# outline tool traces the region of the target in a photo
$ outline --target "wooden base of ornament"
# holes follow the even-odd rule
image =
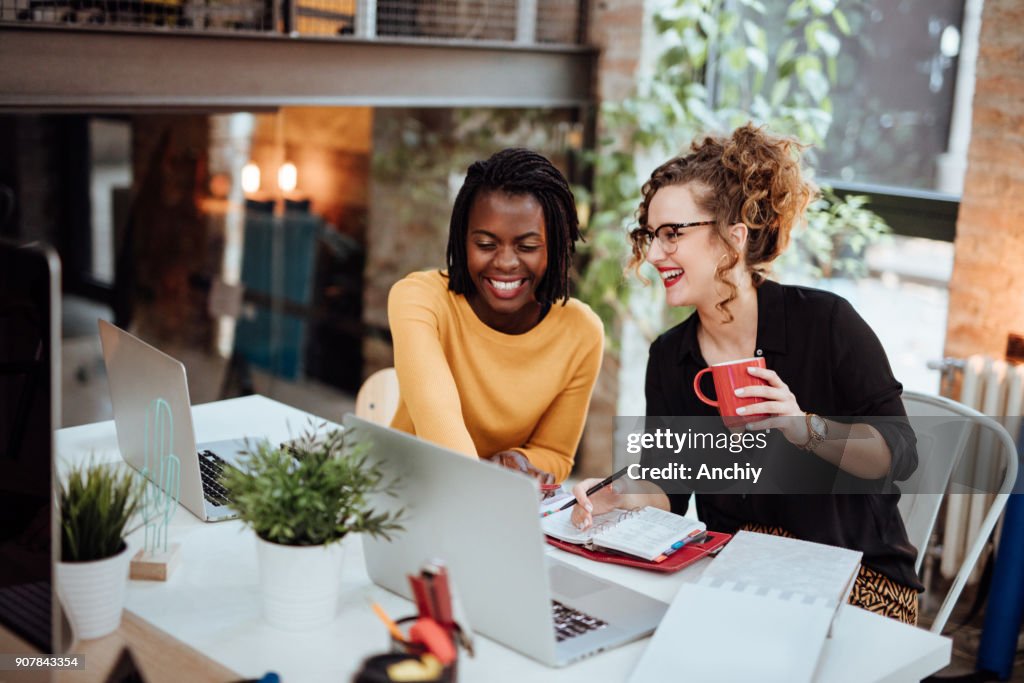
[[[169,544],[167,552],[160,552],[148,553],[144,550],[139,550],[130,562],[130,578],[134,580],[167,581],[171,575],[180,563],[181,557],[180,544]]]

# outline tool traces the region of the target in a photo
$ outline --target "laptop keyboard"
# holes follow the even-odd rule
[[[221,506],[228,505],[230,501],[227,490],[220,484],[220,477],[224,468],[231,466],[211,451],[205,450],[198,454],[204,497],[212,504]]]
[[[552,599],[552,609],[556,640],[560,642],[608,626],[607,622],[574,609]]]

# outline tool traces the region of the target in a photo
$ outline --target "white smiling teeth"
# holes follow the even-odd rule
[[[516,289],[523,284],[526,280],[520,280],[508,282],[492,280],[487,281],[498,290],[509,291]]]
[[[676,270],[661,271],[660,275],[663,280],[667,280],[682,275],[684,271],[681,268]]]

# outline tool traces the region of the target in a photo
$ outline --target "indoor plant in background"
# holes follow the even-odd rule
[[[311,425],[300,438],[281,448],[264,441],[254,446],[242,458],[243,469],[226,468],[222,482],[240,519],[256,532],[263,614],[270,624],[290,631],[318,628],[334,619],[340,589],[342,541],[349,533],[366,533],[387,538],[390,531],[400,530],[401,510],[377,513],[369,505],[370,494],[393,493],[394,481],[388,481],[379,466],[368,459],[368,445],[354,442],[342,428],[323,432]]]
[[[690,141],[707,132],[725,133],[749,121],[766,125],[772,133],[790,135],[811,146],[804,154],[813,168],[819,148],[824,150],[833,118],[832,90],[842,72],[851,70],[841,51],[845,41],[854,41],[854,28],[863,24],[870,8],[861,0],[792,0],[786,3],[767,3],[757,0],[655,0],[652,4],[652,69],[638,77],[633,92],[622,101],[604,101],[600,113],[600,137],[597,147],[585,156],[594,169],[593,189],[575,188],[579,202],[587,207],[587,243],[582,246],[577,294],[604,320],[608,339],[619,339],[617,325],[629,318],[650,342],[668,326],[692,311],[684,307],[669,310],[663,303],[663,288],[645,288],[621,273],[629,258],[628,231],[634,228],[640,187],[656,164],[688,149]],[[807,227],[793,234],[795,248],[787,251],[777,266],[791,276],[813,278],[841,273],[860,276],[868,270],[861,256],[867,246],[884,238],[890,228],[868,208],[865,196],[841,196],[824,186],[822,196],[809,207]]]
[[[83,639],[99,638],[118,629],[123,609],[131,556],[125,539],[129,532],[125,530],[140,503],[141,483],[128,469],[105,465],[90,464],[70,469],[60,488],[59,495],[61,535],[61,560],[57,565],[57,579],[60,596],[79,637]]]
[[[613,441],[611,416],[635,413],[643,404],[644,350],[658,335],[693,312],[690,307],[666,307],[663,287],[644,287],[637,278],[622,276],[630,255],[628,232],[633,229],[642,184],[657,164],[687,150],[691,141],[705,132],[725,133],[749,121],[767,125],[771,133],[791,135],[813,146],[805,152],[812,168],[817,149],[824,149],[832,121],[832,87],[853,68],[842,52],[871,11],[865,0],[792,0],[778,4],[757,0],[654,0],[643,5],[650,8],[653,32],[643,31],[651,66],[635,75],[633,92],[623,99],[605,99],[600,108],[597,146],[582,157],[594,174],[590,187],[574,187],[587,240],[579,249],[575,295],[589,305],[606,324],[606,355],[590,411],[578,468],[599,477],[611,470],[610,460],[602,460],[603,445]],[[867,270],[862,254],[867,246],[883,239],[888,228],[879,216],[868,210],[866,196],[840,196],[824,187],[823,196],[809,208],[807,228],[794,232],[794,244],[776,264],[782,282],[811,285],[820,275],[863,275]],[[620,344],[634,350],[622,354]]]

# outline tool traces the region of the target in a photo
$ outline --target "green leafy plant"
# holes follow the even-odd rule
[[[394,495],[395,480],[387,480],[379,465],[368,460],[368,444],[352,442],[343,429],[329,430],[320,437],[321,428],[310,425],[302,436],[285,447],[276,447],[265,441],[255,445],[241,458],[245,471],[227,467],[222,476],[222,484],[227,489],[231,507],[239,513],[240,518],[264,540],[284,545],[305,546],[328,544],[339,541],[349,533],[363,533],[390,538],[389,532],[401,530],[402,510],[378,513],[369,508],[368,496],[378,493]]]
[[[143,484],[131,472],[104,465],[90,464],[72,468],[60,488],[59,494],[61,533],[61,558],[63,562],[83,562],[104,559],[117,554],[125,546],[126,528],[139,504]]]
[[[629,301],[639,295],[636,285],[621,274],[630,253],[626,233],[633,225],[642,182],[655,163],[686,150],[693,139],[706,132],[724,133],[750,120],[767,126],[772,133],[790,135],[811,146],[807,152],[810,163],[814,164],[816,148],[823,148],[832,120],[831,88],[837,79],[837,62],[843,37],[851,34],[851,18],[864,11],[864,0],[794,0],[788,3],[765,3],[758,0],[658,0],[653,13],[656,58],[650,76],[640,79],[631,95],[620,102],[608,101],[601,106],[599,146],[585,158],[596,169],[592,194],[576,188],[580,201],[591,206],[578,293],[604,321],[613,340],[616,322],[627,316],[634,320],[649,338],[664,326],[662,320],[638,320]],[[794,235],[795,246],[782,265],[793,267],[800,256],[799,274],[813,277],[864,272],[858,255],[888,232],[888,225],[866,207],[865,197],[839,197],[825,186],[821,198],[808,209],[808,226]],[[642,310],[661,310],[650,305]]]
[[[875,213],[865,208],[868,201],[867,197],[856,195],[839,198],[829,186],[822,186],[821,197],[812,204],[807,214],[807,228],[801,232],[794,248],[783,254],[779,262],[780,268],[791,274],[812,277],[859,277],[865,275],[869,268],[861,256],[868,245],[890,239],[888,225]]]

